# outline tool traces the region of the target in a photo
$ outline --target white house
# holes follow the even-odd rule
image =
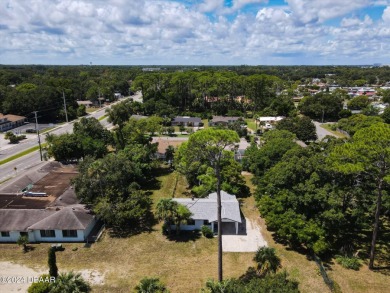
[[[210,227],[213,232],[217,233],[218,229],[217,216],[217,195],[215,191],[206,198],[175,198],[171,199],[183,205],[184,205],[191,211],[192,215],[191,220],[184,225],[180,225],[180,230],[193,230],[198,229],[200,230],[203,225]],[[239,203],[235,195],[228,194],[224,191],[221,191],[221,202],[222,206],[221,215],[223,225],[223,233],[227,227],[230,231],[234,224],[234,226],[236,235],[238,232],[239,224],[242,222],[240,212]],[[172,229],[175,229],[175,225],[171,225]]]
[[[30,243],[37,242],[85,242],[94,227],[96,223],[96,218],[87,210],[81,205],[76,205],[67,207],[48,209],[0,209],[0,242],[16,242],[21,235],[27,235]]]

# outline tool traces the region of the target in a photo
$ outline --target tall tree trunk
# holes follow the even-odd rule
[[[221,282],[223,279],[222,255],[222,231],[221,210],[221,192],[220,188],[221,184],[221,177],[219,168],[216,169],[217,183],[217,206],[218,206],[217,210],[218,216],[217,214],[218,224],[218,280]]]
[[[375,247],[377,239],[377,236],[379,228],[380,214],[382,198],[382,179],[381,179],[378,186],[378,193],[376,209],[375,215],[375,219],[373,233],[372,237],[370,253],[369,268],[371,271],[374,267],[375,251]]]

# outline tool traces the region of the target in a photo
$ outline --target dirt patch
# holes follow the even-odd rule
[[[22,265],[17,264],[10,262],[0,262],[1,271],[0,276],[0,292],[27,292],[28,287],[34,282],[34,278],[38,278],[40,275],[48,273],[47,271],[35,269]],[[95,270],[82,270],[80,271],[75,271],[76,273],[80,273],[85,280],[92,285],[103,285],[105,275]]]

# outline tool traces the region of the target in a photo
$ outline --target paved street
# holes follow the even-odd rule
[[[40,157],[39,150],[30,154],[17,159],[5,164],[1,165],[0,170],[0,184],[6,180],[20,174],[34,166],[40,163]],[[38,145],[37,134],[28,134],[29,138],[16,145],[9,146],[8,144],[3,142],[0,146],[0,161],[30,148]],[[69,122],[64,124],[53,130],[50,133],[58,135],[58,134],[62,134],[67,132],[70,133],[73,131],[73,122]],[[105,109],[111,107],[111,105],[101,109],[90,114],[88,117],[93,117],[97,119],[105,115]],[[138,101],[142,101],[142,95],[139,93],[137,93],[133,96],[124,98],[114,104],[118,103],[124,99],[128,98],[132,98]],[[100,121],[102,125],[108,128],[112,125],[107,122],[107,118]],[[41,142],[45,142],[45,136],[44,133],[41,137]],[[2,134],[0,139],[4,139]]]
[[[328,135],[336,137],[338,136],[329,131],[321,127],[321,125],[322,123],[314,121],[313,121],[316,127],[316,131],[318,139],[319,140],[321,140],[326,136]]]

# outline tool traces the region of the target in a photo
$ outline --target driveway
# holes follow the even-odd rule
[[[338,136],[327,130],[321,127],[322,123],[316,122],[318,121],[313,121],[316,127],[316,131],[318,139],[318,140],[322,140],[325,136],[329,135],[331,136],[338,137]]]
[[[268,246],[261,233],[259,225],[251,221],[247,218],[245,218],[244,227],[246,226],[246,235],[234,235],[222,235],[222,246],[224,252],[255,252],[260,247],[264,246]]]

